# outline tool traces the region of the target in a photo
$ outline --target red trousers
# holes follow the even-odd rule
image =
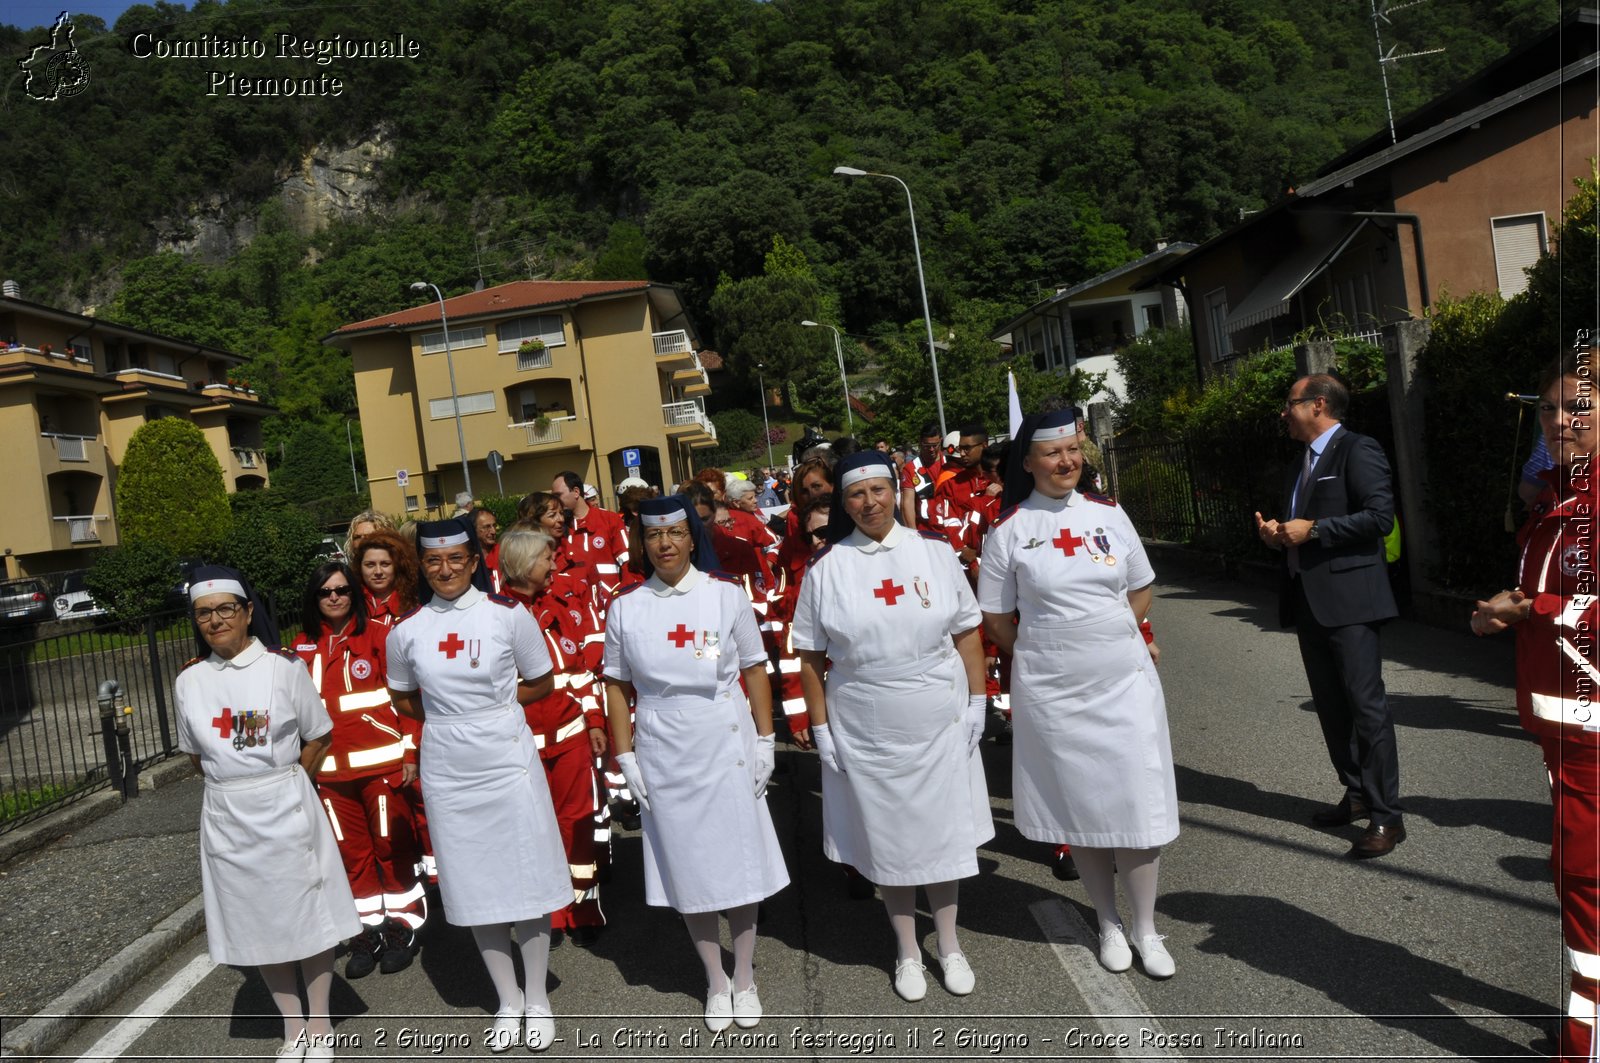
[[[414,929],[422,927],[427,915],[425,892],[416,870],[416,833],[409,800],[398,783],[399,770],[389,773],[346,780],[317,780],[318,791],[336,838],[360,919],[366,926],[379,926],[390,917]]]
[[[1600,735],[1581,734],[1541,740],[1552,784],[1553,838],[1551,865],[1560,905],[1563,935],[1572,968],[1569,1002],[1560,1040],[1561,1061],[1588,1061],[1594,1058],[1596,1003],[1600,998]]]
[[[590,749],[587,734],[583,732],[551,750],[542,750],[541,755],[561,837],[568,859],[574,894],[573,905],[552,913],[552,929],[569,929],[576,926],[605,926],[606,920],[599,902],[598,876],[601,862],[597,834],[601,827],[596,815],[607,805],[602,796],[602,786]],[[609,840],[609,822],[603,827]]]

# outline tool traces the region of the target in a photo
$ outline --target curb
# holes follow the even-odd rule
[[[103,789],[43,817],[34,823],[0,835],[0,865],[4,865],[17,857],[46,846],[55,840],[79,830],[90,823],[123,807],[125,802],[119,793]],[[180,754],[151,766],[139,774],[140,791],[154,790],[189,777],[195,773],[186,755]]]
[[[203,897],[198,895],[47,1005],[43,1011],[9,1032],[0,1048],[0,1057],[23,1058],[46,1055],[68,1038],[90,1017],[98,1013],[133,984],[148,974],[196,935],[204,925]]]

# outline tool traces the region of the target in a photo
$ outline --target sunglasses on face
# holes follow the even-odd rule
[[[321,599],[325,600],[337,597],[347,597],[352,593],[352,588],[348,585],[342,585],[338,586],[320,588],[317,592],[317,596]]]

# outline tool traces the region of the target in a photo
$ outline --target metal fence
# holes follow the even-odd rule
[[[178,754],[172,683],[180,670],[197,652],[192,630],[182,610],[152,615],[133,627],[105,622],[0,627],[0,833],[4,833],[96,791],[132,782],[135,771]],[[99,689],[106,680],[115,680],[123,691],[122,703],[105,705],[114,714],[103,719]],[[116,722],[127,725],[119,736]],[[134,710],[123,715],[123,703]]]
[[[1286,476],[1300,459],[1302,445],[1289,439],[1281,425],[1271,419],[1234,426],[1226,434],[1194,433],[1173,437],[1119,435],[1105,451],[1112,490],[1142,536],[1190,545],[1230,559],[1268,559],[1274,557],[1255,535],[1254,512],[1280,518]],[[1393,461],[1393,431],[1386,390],[1381,389],[1353,396],[1346,425],[1379,440]]]

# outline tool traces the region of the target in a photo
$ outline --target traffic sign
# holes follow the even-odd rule
[[[398,469],[395,476],[397,486],[403,489],[407,487],[409,483],[409,472],[405,469]]]
[[[630,469],[638,469],[641,465],[641,448],[624,448],[622,451],[622,462],[624,466]]]
[[[504,463],[503,455],[496,450],[491,450],[488,454],[486,460],[487,466],[491,472],[498,474],[503,467]]]

